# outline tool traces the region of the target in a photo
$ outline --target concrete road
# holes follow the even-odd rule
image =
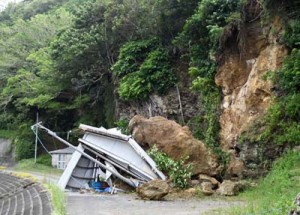
[[[182,200],[178,199],[174,200],[158,201],[146,201],[138,199],[137,195],[133,193],[129,194],[119,193],[114,195],[106,194],[81,194],[77,192],[66,192],[67,202],[67,214],[70,215],[195,215],[212,214],[210,211],[214,209],[230,207],[234,205],[240,204],[240,202],[226,201],[215,198],[207,199],[188,199]],[[39,180],[39,181],[49,183],[57,183],[59,179],[59,175],[51,174],[50,173],[46,174],[34,172],[26,172],[31,174]]]
[[[113,195],[105,194],[90,194],[68,193],[67,206],[68,215],[80,215],[84,214],[91,215],[200,215],[211,210],[213,209],[229,207],[240,203],[236,202],[232,202],[217,200],[206,200],[200,199],[180,200],[156,201],[146,201],[137,199],[135,194],[117,194]]]

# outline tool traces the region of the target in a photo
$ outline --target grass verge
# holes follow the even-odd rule
[[[48,190],[50,192],[52,201],[53,209],[52,215],[66,215],[66,206],[65,202],[66,202],[65,198],[65,194],[59,187],[54,184],[49,183],[51,184],[46,184],[44,185]]]
[[[269,174],[263,179],[259,183],[257,187],[250,190],[244,192],[239,195],[239,199],[245,201],[245,204],[225,210],[220,211],[215,214],[254,215],[280,215],[287,214],[293,207],[294,209],[293,201],[296,196],[300,191],[300,152],[289,152],[274,163],[273,167]]]
[[[0,128],[0,138],[14,139],[17,135],[17,132],[12,130],[1,130]]]
[[[35,163],[34,160],[35,159],[26,159],[19,161],[17,165],[14,168],[15,171],[25,171],[42,173],[46,174],[61,175],[63,171],[58,169],[52,168],[51,166],[47,166],[39,163]]]

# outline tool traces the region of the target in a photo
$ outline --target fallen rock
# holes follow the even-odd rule
[[[201,185],[201,190],[204,195],[212,195],[214,192],[213,187],[214,185],[210,182],[202,182]]]
[[[230,160],[229,165],[227,169],[227,174],[231,176],[231,177],[235,177],[242,178],[244,170],[245,170],[245,165],[243,161],[239,158],[238,158],[233,155],[232,155]]]
[[[215,178],[204,174],[200,174],[199,176],[199,180],[205,182],[210,182],[214,188],[217,188],[220,184],[220,182],[216,179]]]
[[[220,184],[220,186],[217,191],[217,194],[224,196],[234,196],[238,194],[238,192],[244,189],[248,186],[250,186],[251,185],[247,182],[243,181],[234,182],[229,180],[224,180],[223,183]]]
[[[166,181],[160,180],[153,180],[144,184],[137,188],[137,193],[142,199],[151,200],[160,200],[170,192],[170,187]]]
[[[191,186],[195,186],[200,185],[200,181],[198,180],[191,180],[190,184]]]
[[[129,128],[135,140],[141,145],[145,147],[151,147],[155,145],[161,150],[175,160],[179,160],[183,159],[188,156],[187,164],[188,163],[192,165],[192,175],[203,173],[209,175],[215,175],[219,172],[217,158],[201,141],[194,138],[191,132],[187,126],[183,127],[174,121],[158,116],[147,119],[142,116],[137,115],[131,119],[129,124]]]

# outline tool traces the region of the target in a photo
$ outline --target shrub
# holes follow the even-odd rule
[[[118,92],[121,98],[127,101],[130,100],[144,100],[147,98],[151,91],[151,84],[141,77],[141,75],[137,72],[126,75],[121,81],[118,91]]]
[[[119,130],[124,134],[129,135],[130,133],[128,129],[129,120],[126,118],[122,118],[116,122],[115,121],[115,125],[116,125],[118,130]]]
[[[137,71],[142,63],[146,58],[149,53],[150,52],[157,47],[158,41],[155,37],[154,39],[138,41],[132,41],[127,43],[121,47],[119,56],[118,57],[118,61],[113,65],[112,70],[112,71],[120,77],[123,77],[128,74]]]
[[[282,67],[278,75],[277,79],[279,79],[279,83],[281,88],[282,89],[287,93],[291,93],[300,92],[300,49],[293,49],[291,54],[286,58]]]
[[[176,77],[172,71],[168,51],[159,47],[156,40],[154,38],[153,40],[130,42],[124,45],[121,49],[118,61],[116,63],[112,68],[113,72],[119,77],[121,78],[118,92],[121,98],[125,100],[143,100],[147,99],[150,93],[154,92],[162,94],[176,83]]]
[[[300,44],[300,20],[292,19],[293,20],[289,20],[289,21],[285,27],[285,31],[283,39],[286,44],[291,47],[298,46],[299,48]]]
[[[48,154],[42,154],[44,155],[39,155],[41,156],[37,157],[37,160],[36,160],[38,164],[41,164],[47,166],[51,166],[52,164],[52,157]]]
[[[25,140],[20,139],[19,137],[14,140],[16,155],[16,159],[19,160],[30,158],[32,158],[34,154],[34,145],[31,141]]]
[[[159,169],[167,174],[175,185],[177,187],[182,188],[186,188],[188,185],[188,179],[190,178],[191,174],[191,165],[184,165],[184,161],[188,158],[177,161],[172,160],[169,156],[162,152],[158,150],[158,149],[155,144],[148,152],[149,155],[153,158],[157,165]]]
[[[248,131],[243,134],[243,141],[248,140],[253,143],[260,143],[263,145],[274,144],[281,145],[285,145],[287,144],[292,146],[300,144],[300,127],[299,122],[300,118],[299,114],[300,110],[300,94],[293,94],[295,95],[290,95],[283,98],[277,98],[275,103],[269,108],[265,116],[260,120],[256,121],[252,127]]]

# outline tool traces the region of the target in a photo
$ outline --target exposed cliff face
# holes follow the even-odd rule
[[[277,38],[271,30],[271,26],[276,28],[276,32],[280,31],[280,21],[277,17],[270,26],[262,26],[259,21],[246,25],[244,30],[246,33],[243,37],[244,42],[243,53],[240,53],[237,40],[231,40],[228,44],[228,50],[225,46],[225,57],[223,62],[219,67],[215,80],[217,84],[222,87],[223,99],[222,104],[223,112],[220,119],[221,125],[221,144],[224,149],[228,149],[234,146],[236,140],[244,129],[248,127],[251,122],[261,115],[270,105],[272,101],[272,85],[271,81],[265,78],[267,72],[273,72],[281,66],[283,59],[286,55],[287,51],[285,47],[277,42]]]
[[[196,114],[198,109],[197,106],[197,97],[190,92],[185,89],[178,89],[174,88],[169,91],[165,96],[161,96],[154,94],[150,95],[149,101],[138,102],[134,102],[126,103],[120,102],[119,106],[120,114],[119,112],[120,118],[124,117],[129,119],[136,115],[141,115],[146,117],[159,116],[163,116],[167,118],[177,120],[175,121],[181,122],[185,121],[189,119]],[[182,112],[180,111],[182,106]]]
[[[235,146],[238,138],[242,132],[246,129],[258,118],[265,112],[272,103],[272,90],[273,86],[270,80],[265,79],[267,72],[275,72],[281,66],[283,59],[287,54],[287,49],[277,41],[282,31],[280,19],[278,17],[273,20],[272,25],[262,25],[259,20],[245,25],[243,32],[236,31],[226,42],[224,50],[223,60],[218,69],[215,79],[216,84],[222,88],[223,97],[222,106],[222,113],[220,119],[221,130],[220,135],[222,148],[227,151]],[[239,175],[243,169],[243,161],[232,156],[229,171],[235,175]],[[241,46],[241,39],[242,41],[241,52],[238,47]],[[238,38],[238,35],[242,36],[244,38]]]
[[[164,95],[160,95],[154,94],[150,95],[148,101],[134,101],[126,102],[119,100],[116,108],[118,112],[117,114],[119,118],[125,118],[130,119],[136,115],[140,115],[146,117],[162,116],[176,121],[184,124],[198,113],[198,97],[196,93],[190,90],[191,82],[190,78],[187,74],[187,65],[183,62],[178,61],[178,64],[174,66],[174,70],[176,74],[179,79],[178,85],[173,87]]]

